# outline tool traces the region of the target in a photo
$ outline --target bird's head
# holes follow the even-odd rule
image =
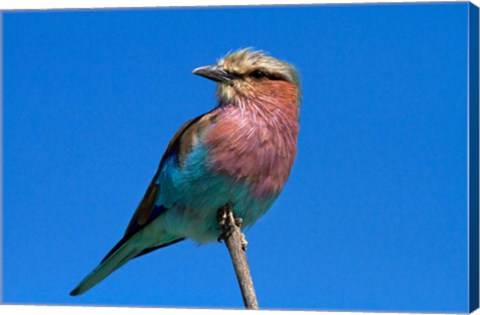
[[[217,82],[218,84],[217,95],[221,104],[233,104],[255,100],[274,102],[281,98],[291,97],[298,106],[300,102],[300,90],[298,74],[294,67],[288,63],[277,59],[266,54],[260,51],[253,51],[247,48],[228,54],[216,64],[197,68],[193,70],[193,74],[202,76]]]

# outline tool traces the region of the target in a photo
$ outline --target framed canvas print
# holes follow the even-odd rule
[[[3,161],[2,248],[2,303],[28,305],[133,306],[184,308],[298,310],[382,312],[469,313],[478,308],[479,294],[479,89],[479,21],[477,5],[461,2],[184,7],[120,9],[2,10],[2,157]]]

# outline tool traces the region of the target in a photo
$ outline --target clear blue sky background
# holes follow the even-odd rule
[[[214,83],[191,74],[192,68],[213,63],[230,50],[251,46],[293,63],[300,71],[303,93],[298,157],[285,190],[269,212],[247,232],[249,259],[261,307],[275,309],[369,310],[467,312],[467,145],[467,3],[422,5],[328,5],[313,7],[112,10],[31,12],[9,12],[4,15],[4,303],[116,305],[150,305],[196,307],[243,307],[228,252],[223,244],[214,243],[200,247],[189,241],[155,252],[127,264],[82,297],[70,297],[68,293],[100,260],[120,238],[151,178],[169,140],[181,123],[214,107]]]

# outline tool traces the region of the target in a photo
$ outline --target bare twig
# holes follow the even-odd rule
[[[241,222],[240,218],[235,219],[231,205],[226,205],[218,210],[218,223],[223,229],[223,233],[219,240],[223,239],[229,251],[234,267],[237,278],[241,291],[245,307],[248,309],[258,309],[259,307],[251,276],[250,270],[245,252],[247,244],[246,240],[240,228]]]

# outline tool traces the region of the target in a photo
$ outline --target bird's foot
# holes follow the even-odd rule
[[[226,225],[227,224],[228,212],[228,205],[227,205],[218,209],[217,214],[217,221],[220,227],[222,227]]]
[[[241,228],[243,223],[243,219],[241,218],[235,218],[234,221],[236,226],[239,226],[237,227]]]
[[[217,215],[217,219],[219,226],[223,231],[216,240],[220,242],[230,237],[234,230],[236,225],[240,229],[241,239],[241,245],[243,250],[245,251],[248,245],[245,235],[241,233],[241,229],[243,224],[243,218],[235,218],[232,209],[232,205],[228,204],[218,209]]]
[[[243,250],[246,251],[248,245],[248,241],[247,241],[244,233],[241,233],[241,245]],[[243,220],[242,218],[235,218],[234,222],[237,227],[242,228]]]
[[[217,239],[218,243],[225,239],[229,236],[231,232],[228,228],[228,221],[230,218],[231,210],[231,206],[228,204],[218,209],[217,214],[217,221],[221,230],[223,231]]]
[[[247,241],[245,236],[242,232],[241,235],[241,245],[243,250],[246,251],[248,245],[248,241]]]

